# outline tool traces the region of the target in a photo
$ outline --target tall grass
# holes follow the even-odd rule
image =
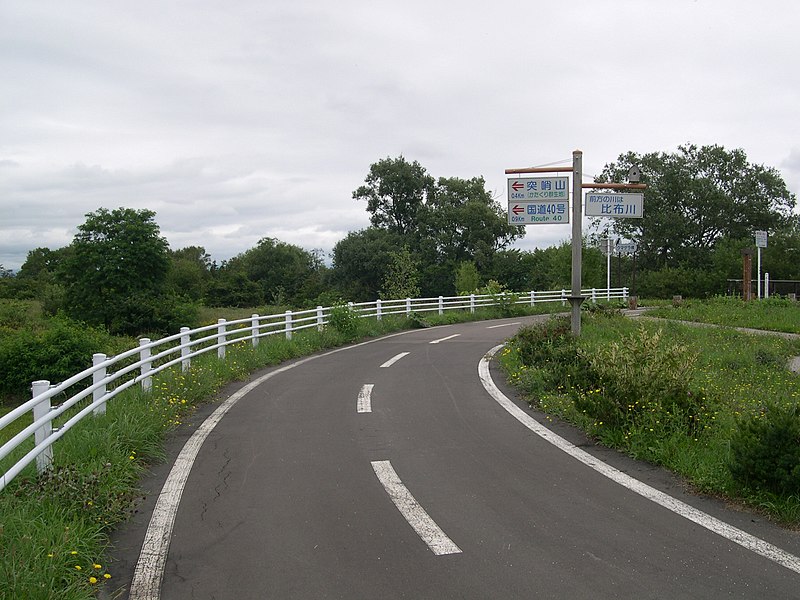
[[[800,341],[778,337],[756,336],[729,329],[697,328],[673,322],[647,321],[638,322],[620,317],[586,316],[581,337],[559,363],[540,360],[534,364],[525,360],[525,332],[513,340],[501,354],[501,362],[513,383],[523,391],[529,402],[553,417],[558,416],[581,427],[598,442],[623,451],[636,458],[662,465],[685,477],[699,490],[734,498],[767,512],[773,517],[792,526],[800,526],[800,498],[747,487],[730,475],[731,441],[743,421],[762,418],[770,406],[794,412],[800,404],[800,380],[786,367],[789,357],[800,355]],[[744,315],[734,315],[735,307],[729,306],[729,319],[745,326],[753,325]]]

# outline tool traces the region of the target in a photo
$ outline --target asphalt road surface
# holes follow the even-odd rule
[[[689,493],[680,482],[663,471],[597,447],[566,425],[554,425],[516,401],[493,368],[491,376],[513,406],[504,406],[484,387],[478,370],[484,356],[532,317],[417,330],[328,353],[255,374],[266,381],[230,388],[226,407],[209,406],[173,441],[172,462],[156,469],[146,484],[153,491],[136,519],[115,538],[114,580],[133,600],[374,598],[447,599],[559,598],[774,599],[800,598],[800,534],[777,528],[759,517]],[[539,435],[524,420],[534,418],[576,446],[583,461]],[[668,500],[657,502],[618,482],[631,476]],[[673,506],[672,500],[702,516],[692,519]],[[616,482],[603,469],[621,473]]]

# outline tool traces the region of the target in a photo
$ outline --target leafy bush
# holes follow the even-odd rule
[[[800,416],[796,406],[781,407],[774,404],[769,406],[761,413],[740,420],[730,442],[731,452],[728,468],[735,481],[745,488],[774,492],[780,494],[800,494]]]
[[[40,331],[35,331],[27,328],[14,331],[0,339],[0,397],[20,400],[29,397],[31,382],[35,380],[48,380],[52,382],[60,382],[92,365],[92,354],[107,351],[117,345],[108,334],[100,330],[92,328],[64,317],[57,317],[51,321],[50,326]]]
[[[328,322],[330,326],[344,337],[346,341],[351,341],[357,337],[358,333],[358,322],[359,318],[353,309],[347,305],[337,305],[332,308],[330,314]]]
[[[597,419],[618,424],[623,422],[636,423],[642,416],[656,414],[662,417],[694,418],[697,414],[699,396],[692,393],[689,382],[696,357],[685,345],[665,343],[662,330],[651,333],[641,326],[637,332],[624,337],[618,342],[612,342],[588,351],[584,349],[579,350],[589,368],[587,374],[593,379],[589,382],[589,393],[579,395],[575,402],[578,407]]]

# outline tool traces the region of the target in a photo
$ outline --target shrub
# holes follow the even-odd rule
[[[576,400],[576,406],[597,419],[619,424],[623,422],[636,423],[642,416],[656,414],[660,416],[689,417],[691,423],[697,414],[700,397],[691,391],[689,381],[696,357],[685,345],[664,343],[662,330],[651,333],[642,327],[636,333],[623,337],[622,341],[609,343],[589,351],[582,349],[578,351],[588,364],[586,388],[593,393],[581,394]]]
[[[349,306],[345,305],[337,305],[332,308],[330,314],[328,322],[333,329],[343,336],[346,341],[352,341],[358,336],[358,317],[354,310]]]
[[[59,382],[91,366],[93,353],[106,351],[114,345],[109,336],[100,330],[89,327],[64,317],[58,317],[52,320],[49,327],[41,331],[22,329],[11,332],[0,340],[0,396],[15,399],[29,398],[31,382],[35,380],[49,380],[54,383]]]
[[[772,404],[761,413],[739,420],[736,430],[730,441],[731,452],[728,467],[733,479],[744,488],[768,491],[780,494],[800,494],[800,416],[796,406],[782,407]]]

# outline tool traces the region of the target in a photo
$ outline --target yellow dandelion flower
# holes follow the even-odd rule
[[[82,567],[79,565],[75,565],[75,569],[80,571],[81,569],[82,571]]]
[[[101,569],[102,567],[102,565],[95,563],[94,565],[93,563],[93,568],[96,569]]]
[[[98,581],[96,577],[93,576],[89,578],[89,583],[93,585],[97,583]]]
[[[111,574],[107,573],[106,573],[103,575],[104,579],[110,579],[112,577]]]

